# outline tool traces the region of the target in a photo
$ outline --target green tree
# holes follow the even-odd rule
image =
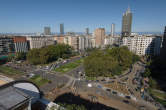
[[[156,80],[155,80],[151,77],[150,76],[149,83],[150,87],[156,89],[158,87],[157,84]]]
[[[40,64],[41,63],[40,60],[40,49],[33,49],[29,51],[27,55],[27,59],[29,63],[34,64]]]
[[[84,66],[86,75],[90,77],[106,76],[120,75],[122,72],[123,71],[129,68],[134,62],[138,61],[139,57],[134,54],[133,53],[129,51],[127,47],[114,47],[110,49],[108,48],[104,50],[99,50],[97,49],[92,52],[91,53],[87,58],[85,58],[84,62]]]
[[[143,74],[144,77],[149,77],[151,74],[151,72],[149,68],[146,68],[144,73]]]
[[[81,105],[71,104],[58,104],[63,107],[67,110],[88,110],[84,107],[86,106]],[[59,110],[60,110],[60,109],[59,108]]]
[[[8,60],[9,62],[14,60],[14,55],[13,54],[9,54],[7,58],[7,62]]]
[[[72,48],[68,45],[62,44],[58,44],[56,45],[52,45],[39,49],[33,49],[29,51],[27,55],[27,59],[30,63],[35,64],[44,64],[57,60],[59,58],[67,58],[71,56],[72,54]]]
[[[22,52],[18,52],[17,54],[16,52],[15,59],[16,60],[26,60],[26,53]]]

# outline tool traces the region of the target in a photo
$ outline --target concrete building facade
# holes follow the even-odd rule
[[[85,31],[85,35],[89,35],[89,28],[86,28]]]
[[[129,49],[131,51],[138,55],[142,56],[143,55],[159,55],[160,53],[160,49],[162,40],[161,36],[135,36],[133,37],[125,37],[121,40],[123,40],[123,44],[121,45],[127,46]]]
[[[64,35],[64,24],[60,24],[60,35]]]
[[[128,10],[123,14],[122,21],[122,37],[129,37],[131,35],[132,23],[132,14],[130,10],[130,8],[128,8]]]
[[[95,43],[96,47],[100,47],[104,45],[105,33],[105,29],[103,28],[99,28],[94,31]]]
[[[64,43],[70,45],[72,47],[74,47],[72,48],[76,51],[84,51],[84,50],[92,47],[91,38],[88,36],[82,36],[84,35],[80,36],[67,36],[69,35],[65,36],[64,41]]]
[[[79,46],[78,37],[79,36],[72,36],[68,35],[70,36],[65,36],[64,39],[64,43],[70,45],[72,47],[73,47],[74,50],[77,51],[79,50],[78,46],[79,48],[78,44]]]
[[[111,26],[111,37],[114,37],[115,33],[115,26],[114,22]]]
[[[15,37],[13,38],[15,47],[15,52],[28,52],[29,47],[28,44],[28,40],[27,42],[26,37],[22,37],[18,36],[20,37]]]
[[[51,35],[51,28],[49,27],[44,27],[44,35]]]
[[[59,36],[54,36],[54,40],[58,43],[63,44],[64,42],[65,36],[61,35]]]
[[[54,39],[54,37],[38,36],[29,36],[31,37],[27,37],[27,41],[28,40],[30,45],[30,49],[36,48],[40,48],[50,45],[54,45],[56,43]]]
[[[89,48],[92,48],[92,42],[90,37],[88,36],[79,36],[79,50],[83,51]]]
[[[2,55],[10,53],[14,53],[15,51],[13,39],[12,37],[5,36],[1,36],[0,39],[0,55]]]

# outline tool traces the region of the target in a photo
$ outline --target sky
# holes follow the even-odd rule
[[[111,25],[113,22],[115,25],[115,32],[121,32],[122,15],[127,9],[129,5],[133,13],[133,17],[132,32],[163,32],[164,28],[166,24],[166,0],[0,0],[0,33],[24,33],[43,32],[44,26],[50,26],[52,32],[59,32],[59,24],[64,22],[65,32],[73,31],[71,32],[84,32],[87,27],[90,29],[90,33],[94,31],[94,29],[102,27],[106,29],[106,31],[110,31]]]

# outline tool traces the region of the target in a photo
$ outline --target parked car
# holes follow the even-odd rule
[[[123,100],[124,103],[129,104],[129,101],[127,100]]]
[[[31,74],[26,75],[27,78],[31,78],[36,74],[31,73]]]
[[[140,105],[139,110],[146,110],[145,106],[141,106]]]
[[[112,90],[110,89],[106,89],[106,91],[110,92]]]
[[[68,61],[64,60],[63,63],[66,63]]]
[[[130,99],[132,98],[129,96],[125,96],[125,98]]]
[[[113,94],[117,94],[117,92],[113,91],[112,92]]]

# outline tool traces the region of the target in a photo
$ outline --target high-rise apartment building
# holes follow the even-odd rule
[[[64,24],[60,24],[60,35],[64,35]]]
[[[105,29],[103,28],[99,28],[94,31],[95,43],[96,47],[100,47],[104,45],[105,31]]]
[[[142,56],[143,55],[159,55],[160,53],[160,49],[162,40],[161,36],[143,36],[145,35],[141,36],[127,37],[125,37],[121,40],[123,41],[122,45],[127,46],[129,49],[131,51],[138,55]]]
[[[10,53],[14,53],[15,52],[13,38],[12,37],[2,36],[0,36],[0,55],[2,55]]]
[[[85,30],[85,34],[88,35],[89,35],[89,28],[86,28]]]
[[[44,35],[51,35],[51,28],[49,27],[44,27]]]
[[[111,37],[114,37],[115,31],[115,24],[112,24],[111,27]]]
[[[79,39],[79,50],[85,51],[84,50],[92,47],[92,45],[91,38],[87,36],[79,36],[78,39],[79,37],[78,41]]]
[[[129,37],[131,35],[132,21],[132,14],[130,10],[130,8],[128,8],[126,12],[123,14],[122,23],[122,34],[121,32],[122,36],[123,37]]]

